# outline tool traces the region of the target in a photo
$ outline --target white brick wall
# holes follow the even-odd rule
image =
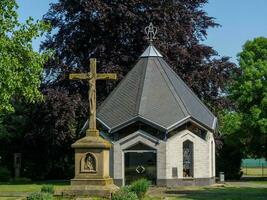
[[[165,179],[166,175],[166,142],[165,142],[154,137],[142,131],[138,131],[136,132],[131,134],[120,140],[115,142],[113,146],[114,159],[113,178],[116,179],[124,179],[124,150],[125,150],[138,143],[139,142],[141,142],[146,145],[156,150],[157,152],[157,178],[160,179]]]
[[[182,146],[184,141],[189,140],[193,142],[193,146],[194,154],[193,158],[194,166],[194,178],[209,178],[214,176],[215,172],[215,145],[213,135],[212,133],[208,132],[208,136],[206,140],[204,140],[188,130],[184,130],[169,138],[166,142],[158,139],[142,131],[138,131],[129,135],[114,143],[113,148],[113,163],[114,161],[113,170],[113,179],[124,179],[124,151],[139,142],[141,142],[153,148],[157,151],[157,179],[173,179],[172,174],[172,168],[177,166],[178,172],[178,178],[183,178],[183,152]],[[211,143],[213,140],[213,174],[211,169],[212,167],[211,160],[212,162],[211,153]]]
[[[213,136],[209,131],[208,134],[209,136],[206,141],[202,139],[193,133],[188,130],[183,130],[175,135],[168,139],[166,147],[167,159],[166,158],[167,170],[167,174],[166,178],[169,179],[173,178],[172,175],[172,168],[177,166],[178,172],[178,178],[183,178],[183,151],[182,147],[184,141],[189,140],[193,143],[193,149],[194,153],[193,157],[194,169],[194,178],[205,178],[212,177],[211,172],[211,154],[210,156],[211,150],[211,141],[213,141]],[[215,159],[213,159],[214,163],[215,168]]]

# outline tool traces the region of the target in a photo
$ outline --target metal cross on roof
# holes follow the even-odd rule
[[[150,42],[151,44],[154,38],[155,40],[155,37],[157,33],[157,28],[153,26],[152,22],[150,22],[149,26],[145,27],[145,33],[147,34],[147,38]]]

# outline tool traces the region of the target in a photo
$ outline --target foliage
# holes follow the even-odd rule
[[[5,167],[0,166],[0,182],[6,182],[10,180],[11,176],[11,172]]]
[[[27,200],[52,200],[53,198],[52,194],[48,193],[40,192],[33,192],[35,193],[31,193],[28,197],[27,195]]]
[[[10,169],[13,165],[12,157],[14,152],[18,152],[22,153],[22,176],[30,178],[33,180],[50,179],[57,179],[70,178],[73,174],[73,153],[70,147],[74,141],[81,137],[80,130],[83,125],[84,120],[82,119],[85,107],[78,95],[70,95],[65,91],[53,89],[43,90],[44,97],[44,101],[34,105],[17,101],[15,105],[15,112],[7,114],[3,120],[6,133],[0,137],[0,155],[2,155],[4,163],[8,163]]]
[[[136,194],[137,193],[132,192],[129,187],[123,187],[121,188],[112,195],[112,200],[138,200],[138,198]]]
[[[147,45],[146,37],[144,33],[144,29],[150,22],[159,27],[157,38],[155,44],[173,68],[187,83],[195,91],[198,96],[210,106],[223,107],[227,102],[220,96],[224,91],[224,87],[232,70],[237,68],[234,64],[229,62],[227,57],[222,58],[216,57],[217,53],[210,47],[200,43],[207,35],[207,29],[218,26],[215,22],[213,18],[208,16],[201,8],[208,0],[160,1],[152,0],[139,1],[135,0],[123,1],[109,1],[105,0],[87,1],[60,0],[58,3],[51,4],[49,12],[45,15],[44,19],[50,23],[53,29],[58,30],[48,37],[43,44],[43,49],[55,49],[55,59],[46,64],[46,74],[54,79],[47,79],[46,85],[59,86],[68,90],[72,93],[80,93],[83,97],[87,97],[87,83],[79,81],[70,81],[66,78],[69,73],[73,71],[81,71],[88,70],[89,57],[97,57],[99,62],[98,70],[102,72],[112,71],[118,73],[121,78],[129,71]],[[102,81],[97,84],[98,95],[98,102],[102,101],[112,89],[113,83]]]
[[[230,135],[235,135],[242,145],[243,151],[246,155],[250,155],[254,157],[263,157],[267,158],[267,79],[266,81],[267,73],[267,38],[260,37],[251,41],[247,41],[243,47],[242,52],[238,55],[241,72],[233,74],[234,80],[229,87],[229,96],[231,100],[235,102],[235,107],[227,112],[223,119],[223,132]]]
[[[72,176],[73,158],[73,153],[69,146],[77,139],[83,135],[79,132],[87,117],[87,92],[88,86],[86,82],[78,81],[69,81],[67,75],[74,71],[88,71],[89,57],[96,57],[98,61],[98,72],[115,72],[119,74],[120,80],[129,71],[147,45],[143,29],[151,21],[160,28],[155,45],[161,52],[174,69],[209,107],[216,111],[229,103],[221,96],[232,71],[236,69],[235,65],[229,62],[228,58],[220,58],[213,49],[200,43],[207,36],[206,29],[217,26],[213,18],[208,16],[201,8],[208,0],[191,1],[187,0],[181,1],[139,1],[135,0],[125,1],[93,1],[59,0],[58,3],[51,4],[50,9],[43,19],[51,24],[54,29],[43,44],[44,53],[32,56],[34,61],[38,60],[37,65],[30,65],[36,67],[36,75],[40,70],[40,65],[48,58],[46,51],[55,50],[55,56],[46,62],[43,82],[41,86],[44,101],[33,104],[19,95],[12,97],[11,108],[13,105],[15,112],[0,116],[3,125],[0,129],[0,154],[11,169],[12,165],[12,153],[21,151],[23,158],[23,176],[33,179],[58,178],[68,178]],[[97,85],[97,91],[98,105],[106,97],[115,85],[108,81],[99,81]],[[39,25],[46,26],[42,21],[33,25],[31,21],[31,26]],[[27,75],[24,79],[35,80]],[[26,47],[31,48],[30,43]],[[41,33],[37,28],[36,32]],[[36,86],[35,82],[31,86]]]
[[[51,53],[45,52],[41,54],[33,51],[32,44],[32,40],[42,35],[49,27],[47,23],[41,22],[34,23],[32,18],[28,19],[25,24],[19,23],[16,9],[18,8],[15,0],[1,0],[0,3],[0,72],[1,75],[0,80],[0,113],[15,110],[12,106],[12,101],[17,97],[23,97],[30,102],[34,102],[41,99],[41,95],[38,89],[40,85],[43,64],[47,61],[50,54]]]
[[[144,179],[140,179],[140,180],[135,181],[129,186],[123,187],[114,194],[113,193],[112,200],[124,200],[128,199],[133,200],[142,199],[144,198],[147,191],[149,189],[150,183],[148,180]]]
[[[139,199],[143,199],[151,184],[150,181],[149,181],[145,179],[140,179],[138,180],[133,182],[130,186],[131,187],[129,187],[132,192],[136,193]]]
[[[53,194],[54,192],[54,186],[52,185],[43,185],[41,188],[41,192],[43,192]]]
[[[236,144],[237,145],[232,145],[233,142],[231,143],[227,141],[229,138],[223,140],[223,145],[221,149],[218,150],[218,155],[216,158],[216,167],[217,177],[219,174],[219,172],[224,172],[225,174],[225,179],[228,180],[238,180],[240,179],[242,175],[241,168],[241,164],[243,156],[243,155],[240,148],[239,149],[238,141],[235,140]]]
[[[43,91],[46,101],[35,106],[31,115],[31,127],[24,139],[24,154],[28,156],[28,161],[25,167],[29,173],[28,175],[36,179],[36,177],[48,179],[55,179],[70,178],[73,174],[73,153],[70,147],[72,143],[81,137],[80,130],[83,125],[84,120],[80,119],[85,108],[78,95],[69,95],[66,91],[51,89]],[[36,174],[32,172],[34,170]]]

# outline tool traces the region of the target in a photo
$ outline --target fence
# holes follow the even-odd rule
[[[264,159],[243,159],[242,161],[242,165],[241,165],[244,177],[245,176],[252,176],[267,177],[267,161]]]

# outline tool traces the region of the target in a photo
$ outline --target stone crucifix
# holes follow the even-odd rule
[[[88,118],[89,123],[89,127],[86,132],[87,137],[88,136],[99,136],[99,133],[96,127],[96,80],[101,80],[99,79],[106,80],[116,80],[118,76],[114,73],[97,73],[96,70],[96,59],[91,57],[90,62],[90,72],[86,73],[79,73],[71,74],[69,75],[69,79],[74,80],[87,80],[89,84],[88,99],[89,97],[89,120]]]

